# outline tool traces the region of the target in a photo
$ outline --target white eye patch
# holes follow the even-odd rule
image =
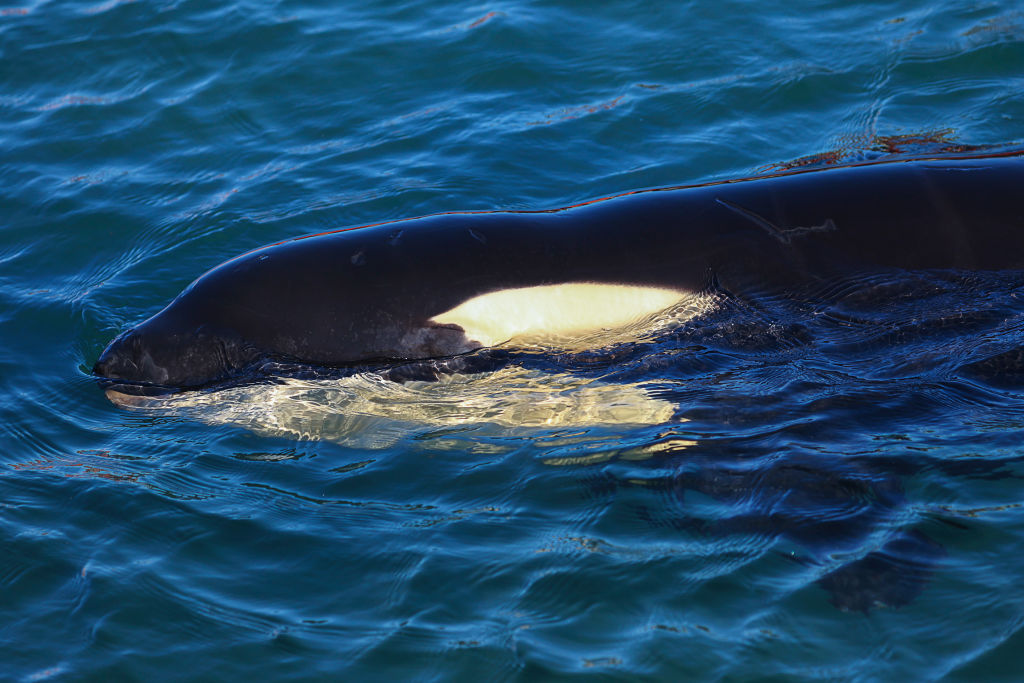
[[[665,288],[584,282],[500,290],[475,297],[432,319],[435,323],[459,325],[464,331],[467,338],[486,346],[494,346],[515,338],[581,335],[624,327],[671,307],[685,297],[689,292]]]

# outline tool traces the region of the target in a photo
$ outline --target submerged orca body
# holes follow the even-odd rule
[[[871,163],[669,189],[640,191],[553,211],[448,213],[302,237],[260,248],[228,261],[201,276],[159,313],[113,340],[96,363],[95,375],[117,382],[191,389],[225,378],[261,359],[277,358],[324,366],[450,356],[533,332],[575,333],[621,325],[664,309],[688,294],[715,289],[741,295],[746,291],[769,291],[880,269],[1024,269],[1024,155],[1011,154]]]

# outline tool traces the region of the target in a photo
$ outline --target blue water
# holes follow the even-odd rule
[[[634,189],[748,175],[776,165],[896,154],[920,148],[1019,144],[1024,138],[1024,13],[1016,2],[607,3],[299,2],[26,2],[0,9],[0,680],[549,679],[594,675],[672,680],[906,679],[1009,680],[1020,678],[1024,621],[1021,427],[1024,423],[1024,314],[1017,273],[906,273],[841,282],[817,305],[788,298],[727,302],[657,338],[604,351],[523,354],[508,370],[443,383],[266,385],[204,395],[191,402],[116,407],[89,374],[109,339],[155,312],[203,271],[247,249],[295,235],[446,210],[547,208]]]

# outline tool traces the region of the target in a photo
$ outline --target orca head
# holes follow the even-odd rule
[[[611,343],[615,331],[628,331],[672,310],[671,319],[679,316],[678,303],[701,299],[693,292],[659,287],[588,282],[566,283],[499,289],[474,296],[443,312],[418,321],[415,315],[380,307],[340,310],[334,301],[328,310],[276,302],[259,307],[232,292],[188,290],[157,315],[115,338],[97,360],[93,374],[120,386],[161,390],[199,388],[230,377],[262,358],[278,358],[306,363],[331,365],[447,357],[516,340],[564,348]],[[683,307],[687,316],[699,313],[700,306]],[[281,312],[273,317],[263,311]]]
[[[123,333],[110,342],[97,361],[93,369],[95,376],[119,385],[182,389],[196,388],[225,378],[254,361],[259,356],[250,344],[245,343],[237,334],[204,324],[190,324],[165,310],[134,328]]]

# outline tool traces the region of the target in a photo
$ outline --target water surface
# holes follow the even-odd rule
[[[760,3],[492,3],[47,2],[40,0],[0,7],[0,430],[0,677],[16,680],[226,678],[532,679],[600,675],[635,679],[1016,679],[1023,636],[1020,425],[1024,423],[1023,314],[1017,273],[879,273],[835,283],[825,296],[731,300],[660,335],[599,350],[521,353],[498,371],[428,383],[304,377],[191,397],[177,405],[116,407],[89,374],[108,339],[154,313],[204,270],[248,249],[295,235],[447,210],[540,209],[642,188],[748,175],[782,166],[1024,141],[1024,15],[1014,2]]]

